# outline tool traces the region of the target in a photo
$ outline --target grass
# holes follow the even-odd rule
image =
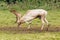
[[[11,24],[14,24],[12,21],[15,21],[14,16],[13,15],[11,15],[11,13],[8,12],[8,11],[0,11],[0,26],[2,26],[2,25],[11,25]],[[10,21],[11,20],[11,21]]]
[[[43,32],[37,33],[39,32],[35,33],[15,33],[17,34],[12,33],[8,32],[10,33],[4,32],[0,32],[0,40],[60,40],[60,32]]]
[[[0,40],[60,40],[60,32],[42,32],[28,33],[14,33],[14,30],[13,32],[9,31],[0,31]],[[15,16],[7,10],[0,10],[0,27],[6,27],[4,26],[11,27],[16,27],[17,25],[15,22]],[[60,10],[49,10],[48,12],[47,19],[49,22],[49,24],[57,26],[60,26]],[[41,23],[41,20],[37,19],[35,19],[34,21],[33,19],[32,26],[36,25],[40,27]],[[24,23],[22,26],[22,27],[25,26],[25,27],[28,26]],[[20,11],[24,14],[26,12],[24,11]]]
[[[60,10],[52,10],[47,13],[49,13],[47,17],[48,17],[48,22],[49,20],[50,24],[55,25],[60,25],[59,23],[60,23],[59,19],[60,20],[59,16],[60,18],[59,14],[60,16]]]

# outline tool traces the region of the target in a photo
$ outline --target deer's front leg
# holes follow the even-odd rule
[[[42,24],[41,30],[43,30],[45,23],[43,15],[41,18]]]
[[[28,29],[32,28],[31,27],[31,20],[30,22],[26,22],[28,25]]]
[[[16,23],[18,24],[18,27],[21,27],[21,22]]]

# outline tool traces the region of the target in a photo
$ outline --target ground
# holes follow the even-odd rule
[[[21,28],[15,27],[0,27],[0,40],[60,40],[60,27],[48,27],[44,27],[43,31],[40,30],[40,27],[39,27],[35,26],[37,27],[32,27],[29,29],[26,28],[28,27],[19,27]],[[48,30],[46,29],[48,28]]]
[[[26,27],[0,27],[0,31],[6,31],[18,33],[20,32],[21,34],[21,32],[24,33],[29,33],[32,32],[30,33],[39,32],[46,32],[44,31],[49,32],[60,32],[60,27],[44,27],[44,29],[43,30],[39,29],[42,27],[39,27],[35,26],[37,27],[32,27],[29,29]]]

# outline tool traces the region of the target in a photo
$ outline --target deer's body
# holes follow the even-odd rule
[[[47,11],[46,11],[42,9],[35,9],[33,10],[28,10],[26,14],[22,17],[20,19],[18,22],[18,26],[20,26],[23,22],[24,24],[24,22],[29,24],[29,22],[36,18],[37,18],[41,19],[42,23],[41,31],[43,28],[45,23],[47,23],[48,26],[48,21],[46,19]]]
[[[47,14],[47,12],[45,10],[41,9],[38,9],[34,10],[28,10],[26,14],[22,17],[21,16],[20,21],[21,23],[23,19],[24,22],[29,21],[36,18],[40,16],[41,17],[42,16],[46,16]]]

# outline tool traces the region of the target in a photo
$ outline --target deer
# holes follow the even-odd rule
[[[47,25],[49,25],[47,19],[46,19],[46,16],[47,16],[47,11],[42,9],[33,9],[33,10],[28,10],[25,15],[25,14],[21,17],[21,15],[18,15],[18,13],[16,13],[16,11],[13,12],[17,17],[16,19],[18,19],[18,22],[17,23],[18,23],[18,27],[21,27],[21,24],[26,23],[28,24],[28,30],[32,26],[30,25],[33,19],[39,18],[41,21],[42,22],[41,30],[43,30],[45,24],[45,22]],[[18,18],[19,18],[19,19]]]
[[[37,18],[41,19],[42,23],[41,29],[42,31],[45,24],[45,22],[48,26],[49,25],[47,19],[46,20],[47,12],[48,11],[41,9],[34,9],[32,10],[28,10],[24,16],[20,18],[20,19],[18,23],[18,28],[22,23],[26,23],[30,26],[27,27],[30,28],[32,26],[30,25],[32,20]]]

